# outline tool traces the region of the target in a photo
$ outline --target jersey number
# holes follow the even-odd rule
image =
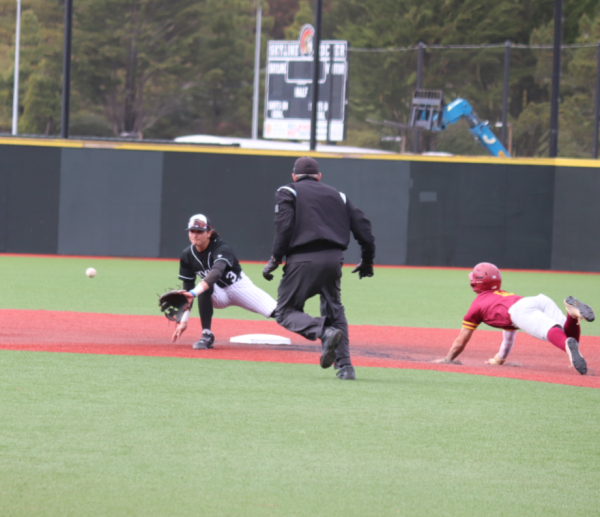
[[[236,274],[232,271],[231,271],[227,273],[226,278],[230,280],[232,284],[233,283],[236,282],[238,278]]]

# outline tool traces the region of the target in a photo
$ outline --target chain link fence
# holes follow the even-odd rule
[[[513,156],[532,157],[548,155],[553,46],[507,44],[485,45],[423,46],[421,88],[443,90],[446,104],[459,97],[467,100],[481,119],[488,120],[497,137],[501,138],[503,114],[506,118],[505,145]],[[409,125],[412,97],[419,80],[418,67],[418,46],[412,47],[379,49],[351,48],[350,83],[350,138],[357,144],[375,144],[378,138],[380,146],[397,151],[443,152],[465,155],[486,155],[487,151],[473,140],[465,120],[440,133],[420,132],[376,124],[385,121]],[[591,158],[594,154],[595,99],[598,44],[580,44],[562,46],[559,133],[559,157]],[[503,108],[506,54],[509,58],[508,75],[508,104]]]
[[[182,135],[200,133],[225,136],[250,137],[252,102],[254,38],[254,13],[250,5],[225,37],[198,29],[199,25],[186,25],[187,16],[180,14],[181,35],[156,49],[155,27],[139,21],[138,33],[131,29],[138,13],[131,14],[127,30],[108,31],[90,10],[97,4],[89,2],[75,11],[70,134],[75,137],[136,137],[147,139],[170,139]],[[413,94],[420,79],[421,88],[443,90],[447,104],[458,97],[467,100],[481,119],[486,120],[514,157],[548,156],[553,47],[549,44],[509,44],[508,103],[504,107],[506,44],[484,45],[422,45],[422,74],[418,74],[419,48],[350,48],[348,126],[346,145],[412,152],[442,152],[466,155],[487,155],[487,151],[473,139],[464,120],[439,133],[398,128],[381,122],[409,125]],[[40,2],[40,9],[23,11],[19,97],[19,134],[58,136],[61,130],[62,6]],[[590,43],[562,46],[562,55],[558,153],[561,157],[590,158],[597,154],[596,103],[598,44],[589,39]],[[14,69],[13,64],[13,36],[0,38],[0,63],[5,70],[0,76],[0,133],[9,134],[11,129]],[[229,3],[215,1],[204,15],[227,12]],[[264,99],[265,39],[263,43],[260,116]],[[122,27],[121,15],[115,12],[111,27]],[[185,3],[192,10],[198,6],[190,0]],[[548,43],[548,33],[537,38]]]

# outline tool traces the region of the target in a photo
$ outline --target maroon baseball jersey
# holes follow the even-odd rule
[[[472,303],[463,321],[463,327],[474,331],[482,321],[490,326],[507,330],[516,330],[508,312],[509,308],[523,297],[501,290],[492,291],[490,290],[479,293]]]

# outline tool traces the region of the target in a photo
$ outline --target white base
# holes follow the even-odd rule
[[[279,345],[291,345],[291,340],[288,338],[280,336],[267,334],[249,334],[245,335],[237,336],[230,338],[230,343],[256,344]]]

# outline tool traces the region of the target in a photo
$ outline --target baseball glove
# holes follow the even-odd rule
[[[160,296],[159,301],[159,305],[161,310],[169,320],[179,323],[185,311],[188,307],[188,301],[185,295],[180,291],[170,291]]]

